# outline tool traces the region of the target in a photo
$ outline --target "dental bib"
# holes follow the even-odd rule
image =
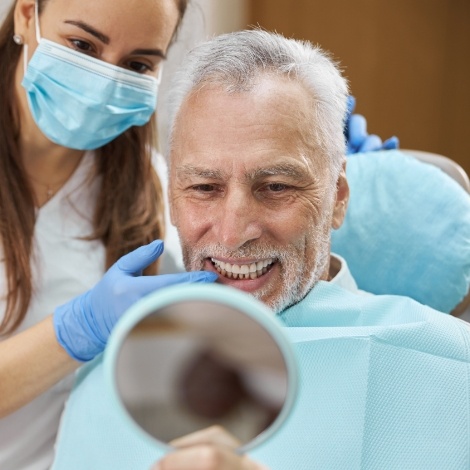
[[[292,413],[274,436],[249,453],[253,458],[274,470],[354,470],[377,469],[398,470],[461,469],[470,467],[470,456],[468,450],[470,415],[468,406],[470,385],[470,335],[467,324],[403,297],[357,295],[331,283],[320,281],[304,300],[280,315],[292,344],[300,372],[299,394]],[[80,369],[75,387],[67,404],[56,446],[56,459],[52,470],[93,468],[116,470],[148,470],[166,452],[162,447],[144,438],[114,404],[108,393],[102,357]]]

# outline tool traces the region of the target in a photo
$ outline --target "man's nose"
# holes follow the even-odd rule
[[[219,215],[215,224],[215,234],[219,242],[225,247],[230,250],[235,250],[239,248],[249,241],[254,240],[260,237],[262,233],[262,216],[255,198],[252,194],[242,190],[231,190],[224,196]]]

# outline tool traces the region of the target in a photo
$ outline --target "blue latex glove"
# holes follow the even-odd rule
[[[143,246],[120,258],[105,274],[95,287],[56,309],[53,316],[54,328],[58,341],[71,357],[80,361],[87,361],[92,359],[103,350],[107,342],[110,332],[123,313],[133,304],[142,297],[154,291],[174,284],[194,282],[214,282],[217,278],[216,273],[199,271],[176,274],[149,276],[142,276],[142,271],[159,257],[163,251],[163,241],[157,240],[147,245]]]
[[[383,150],[399,149],[399,141],[397,137],[392,137],[383,142],[379,136],[375,135],[369,135],[367,132],[367,122],[364,116],[357,114],[352,114],[354,110],[356,102],[354,96],[348,96],[348,108],[345,129],[345,135],[347,142],[347,154]]]

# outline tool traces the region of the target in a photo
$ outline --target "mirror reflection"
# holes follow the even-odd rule
[[[166,443],[172,440],[216,424],[223,427],[244,445],[264,431],[276,420],[286,401],[288,381],[288,371],[282,352],[274,339],[262,325],[246,314],[231,307],[214,302],[194,301],[174,304],[158,310],[147,316],[134,326],[123,343],[116,365],[116,378],[119,395],[126,410],[142,429],[155,438]]]

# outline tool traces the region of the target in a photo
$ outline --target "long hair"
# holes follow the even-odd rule
[[[151,164],[152,151],[156,146],[156,120],[154,115],[148,124],[131,128],[111,142],[95,151],[96,171],[103,179],[94,217],[94,232],[85,238],[91,240],[100,239],[106,248],[106,268],[110,267],[118,258],[138,247],[164,235],[163,199],[161,183]],[[14,75],[22,50],[12,40],[14,33],[14,4],[0,29],[0,125],[0,236],[3,248],[6,282],[6,309],[3,321],[0,325],[0,335],[11,333],[21,324],[27,312],[34,289],[30,259],[32,254],[35,222],[35,199],[22,162],[19,144],[19,120],[15,100]],[[180,22],[186,9],[188,0],[175,0],[180,14]],[[158,266],[154,263],[145,270],[146,274],[155,274]],[[47,0],[39,0],[40,13]]]

